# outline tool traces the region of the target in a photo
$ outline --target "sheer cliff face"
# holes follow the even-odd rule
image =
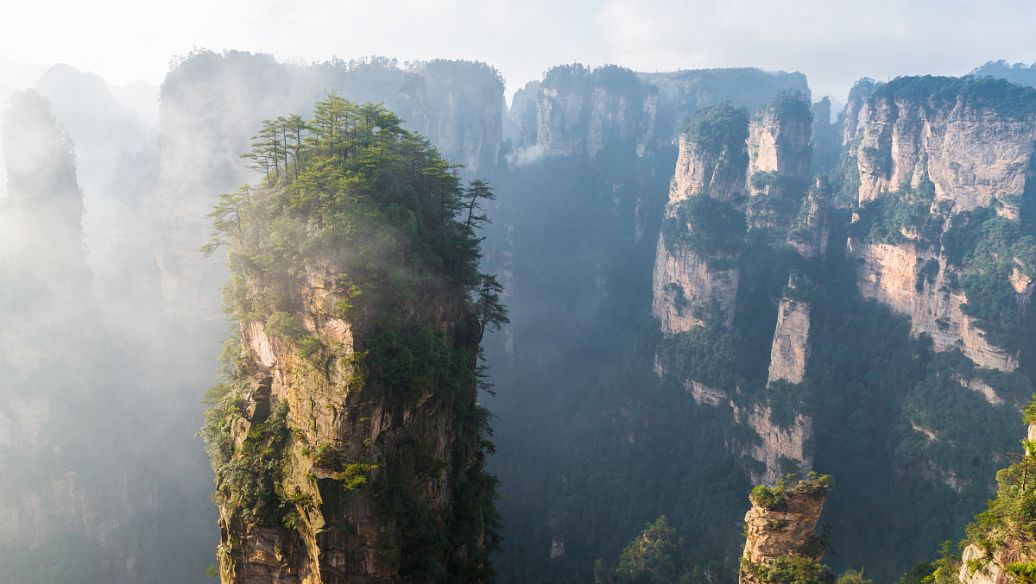
[[[642,84],[632,71],[612,66],[592,70],[578,65],[554,68],[546,73],[545,79],[534,88],[535,96],[523,96],[524,99],[534,98],[536,111],[533,129],[524,131],[522,145],[543,154],[564,156],[578,154],[593,159],[607,147],[630,149],[643,154],[646,141],[652,137],[655,126],[655,113],[657,105],[657,90]],[[525,112],[517,112],[518,118],[527,124],[533,121]],[[515,102],[515,107],[522,107],[523,99]]]
[[[856,231],[849,241],[850,254],[860,259],[859,291],[909,317],[913,335],[928,334],[938,352],[958,348],[979,367],[1013,371],[1017,367],[1017,346],[997,346],[976,317],[987,298],[968,298],[966,280],[969,273],[992,269],[989,258],[975,260],[982,253],[980,243],[950,243],[956,226],[975,221],[985,209],[1021,229],[1021,207],[1028,203],[1036,132],[1036,97],[1029,91],[990,80],[905,78],[873,90],[873,94],[861,103],[856,120],[846,118],[846,132],[856,132],[850,137],[849,154],[855,158],[864,231],[873,220],[887,231],[882,237],[871,226],[867,232]],[[1008,280],[1019,307],[1026,307],[1031,293],[1031,268],[1016,255],[997,285],[1006,289]],[[885,209],[913,204],[915,212],[904,222]]]
[[[959,350],[979,367],[1009,372],[1017,368],[1018,358],[1016,353],[997,347],[988,341],[985,334],[961,308],[968,300],[963,291],[954,289],[959,270],[930,249],[919,248],[912,243],[894,244],[856,242],[850,239],[850,253],[861,260],[858,270],[858,289],[863,297],[876,300],[909,317],[912,335],[930,335],[935,351]],[[933,280],[918,279],[925,265],[938,265],[938,273]],[[1026,285],[1019,297],[1026,297],[1031,293]]]
[[[1000,113],[997,108],[960,94],[948,100],[930,95],[906,96],[880,91],[864,104],[859,114],[859,130],[858,163],[860,182],[858,197],[860,205],[875,199],[882,193],[898,190],[904,183],[916,188],[925,180],[931,181],[935,190],[935,205],[948,201],[953,212],[969,211],[1009,197],[1022,195],[1029,177],[1036,131],[1036,114]]]
[[[574,65],[558,67],[548,71],[542,82],[534,82],[517,93],[509,117],[515,127],[510,131],[518,146],[536,154],[565,155],[580,154],[592,159],[606,149],[644,156],[665,149],[679,138],[686,120],[701,108],[727,102],[739,107],[758,108],[779,92],[789,90],[809,94],[805,79],[801,74],[742,69],[691,70],[666,73],[636,73],[613,65],[594,69]]]
[[[746,278],[758,278],[754,272],[743,273],[750,261],[741,257],[750,239],[770,242],[761,245],[780,248],[787,244],[809,259],[821,254],[826,244],[826,220],[820,183],[808,195],[805,191],[811,164],[811,112],[800,96],[780,95],[749,120],[745,112],[725,106],[703,109],[690,123],[680,142],[679,156],[671,186],[655,260],[652,311],[666,337],[684,334],[715,324],[732,329],[739,306],[739,287]],[[753,480],[775,484],[791,465],[804,470],[811,466],[810,444],[813,419],[799,413],[784,421],[777,420],[767,392],[757,393],[748,403],[709,386],[692,376],[682,381],[698,404],[730,407],[735,422],[751,428],[757,438],[733,449],[749,460],[747,473]],[[769,299],[779,306],[772,338],[767,386],[774,393],[804,381],[810,346],[810,305],[807,291],[797,288],[798,276],[791,277],[784,297]],[[658,370],[664,375],[669,366],[659,360]]]
[[[410,75],[417,78],[409,83],[422,87],[419,93],[411,98],[405,86],[396,89],[396,95],[380,96],[370,99],[383,102],[401,115],[407,123],[407,127],[428,137],[445,158],[453,163],[463,165],[463,172],[472,175],[491,172],[498,163],[502,136],[502,122],[505,106],[503,80],[495,69],[485,63],[466,61],[436,60],[414,65]],[[343,94],[348,97],[349,75],[345,75]]]
[[[748,148],[749,156],[748,178],[759,172],[774,173],[782,177],[794,177],[805,179],[809,177],[811,162],[811,143],[812,115],[789,115],[771,107],[765,109],[754,117],[749,126]]]
[[[744,112],[727,106],[718,106],[693,119],[688,133],[681,136],[679,154],[669,192],[662,232],[659,237],[653,281],[652,313],[659,321],[663,332],[667,334],[683,333],[704,324],[705,313],[712,308],[718,308],[720,318],[727,327],[731,325],[735,311],[739,273],[736,266],[744,222],[745,176],[748,159],[745,148],[748,122]],[[725,217],[731,226],[741,226],[729,233],[716,234],[713,224],[717,217]],[[719,236],[729,243],[725,246],[713,241]],[[729,229],[725,224],[719,230]]]
[[[809,303],[786,297],[781,300],[778,310],[778,318],[775,330],[768,373],[768,384],[781,380],[796,384],[804,382],[809,346],[810,312]]]
[[[674,334],[688,332],[704,324],[702,311],[706,310],[713,301],[717,303],[724,322],[729,326],[733,320],[739,277],[737,268],[726,269],[711,267],[699,254],[682,244],[676,244],[670,251],[660,237],[657,251],[654,275],[652,313],[658,319],[662,331],[667,334]]]
[[[481,455],[462,437],[472,430],[470,420],[463,420],[440,388],[430,386],[408,403],[389,398],[382,390],[365,383],[362,372],[357,367],[356,349],[366,345],[365,330],[333,314],[336,305],[348,297],[336,269],[311,271],[301,295],[304,308],[301,316],[306,332],[332,349],[316,364],[298,346],[270,334],[261,321],[242,324],[242,344],[252,371],[245,410],[231,425],[234,444],[242,445],[252,428],[284,415],[286,463],[282,482],[277,488],[293,517],[279,522],[249,519],[233,506],[221,505],[222,538],[221,551],[223,582],[248,583],[286,582],[325,583],[400,581],[400,554],[413,536],[404,513],[385,504],[386,488],[388,481],[403,481],[408,494],[415,499],[406,503],[426,508],[434,525],[448,525],[455,510],[456,484],[466,480],[466,474],[482,467]],[[456,329],[463,308],[446,303],[432,311],[442,314],[436,328]],[[476,347],[469,344],[462,347],[474,354]]]
[[[743,205],[743,198],[746,191],[745,180],[747,173],[744,164],[744,148],[715,150],[706,147],[683,134],[679,137],[679,148],[677,162],[668,199],[670,204],[676,204],[691,197],[705,194],[711,198],[733,204]]]

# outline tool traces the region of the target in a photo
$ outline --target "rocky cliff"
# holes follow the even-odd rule
[[[754,112],[767,104],[773,97],[784,92],[794,92],[808,97],[810,92],[805,76],[797,72],[769,71],[753,68],[722,68],[653,73],[638,73],[639,78],[658,89],[659,100],[656,118],[658,130],[654,133],[661,144],[676,138],[684,129],[687,120],[702,108],[725,103]]]
[[[781,484],[773,488],[760,486],[753,490],[751,498],[752,506],[744,518],[746,539],[742,557],[739,581],[743,583],[764,584],[786,581],[779,575],[795,570],[804,581],[834,580],[820,562],[825,552],[825,544],[816,533],[817,524],[825,502],[830,483],[829,477],[811,477],[788,486]]]
[[[516,148],[513,159],[520,163],[541,155],[567,155],[578,154],[593,158],[605,151],[643,156],[663,151],[681,135],[687,120],[700,109],[725,102],[754,110],[782,91],[792,91],[807,95],[809,91],[802,74],[743,69],[689,70],[665,73],[637,73],[617,66],[606,66],[594,69],[578,65],[556,67],[548,71],[542,81],[534,81],[516,93],[508,119],[513,126],[510,135]]]
[[[748,121],[743,111],[727,106],[703,109],[690,123],[689,129],[680,139],[680,151],[671,185],[655,261],[652,311],[666,335],[685,332],[703,324],[708,312],[719,311],[715,314],[729,326],[732,322],[736,305],[739,274],[736,265],[744,229],[744,185],[747,156],[745,148]]]
[[[280,500],[280,521],[251,516],[236,504],[243,494],[226,491],[220,509],[223,540],[219,549],[223,582],[253,583],[280,582],[399,582],[402,566],[417,560],[400,555],[421,553],[407,531],[427,521],[426,529],[449,525],[464,493],[457,488],[482,461],[463,436],[472,429],[440,386],[431,385],[404,402],[393,400],[383,389],[365,380],[356,348],[370,346],[369,331],[357,330],[350,321],[334,316],[335,306],[348,296],[339,283],[341,272],[329,267],[320,272],[310,272],[300,297],[304,308],[299,316],[306,333],[326,347],[317,363],[298,344],[270,334],[262,321],[243,323],[241,340],[251,373],[240,413],[225,421],[238,456],[247,457],[258,432],[270,437],[263,447],[276,448],[283,459],[270,462],[282,466],[272,495]],[[456,306],[442,308],[446,319],[435,326],[456,330]],[[404,513],[420,513],[412,518],[392,509],[388,496],[398,505],[417,506]],[[223,490],[234,477],[223,475],[219,481]],[[470,344],[460,344],[454,350],[476,351]]]
[[[1031,292],[1028,250],[1014,244],[1025,229],[1019,210],[1028,197],[1036,132],[1036,92],[999,81],[924,77],[899,79],[876,89],[860,104],[857,119],[846,119],[850,157],[856,157],[851,184],[858,184],[856,195],[860,209],[848,251],[860,261],[859,288],[864,297],[876,299],[910,318],[912,333],[930,335],[937,352],[958,348],[978,366],[1012,372],[1017,366],[1017,335],[1008,323],[998,321],[993,312],[1018,313],[1010,318],[1021,321]],[[992,300],[988,288],[997,287],[1014,299]],[[985,229],[985,236],[962,241],[958,234]],[[1010,236],[993,236],[994,224],[998,231],[1015,233]],[[987,251],[1005,245],[1011,249]]]
[[[749,179],[759,173],[774,173],[779,177],[809,178],[812,156],[811,139],[813,119],[809,106],[801,97],[786,93],[780,95],[776,101],[756,113],[750,122],[747,146],[749,157],[748,175]],[[746,189],[752,189],[753,186],[750,179]]]
[[[542,81],[532,83],[516,96],[512,110],[512,117],[520,127],[515,160],[519,162],[532,156],[547,155],[557,156],[578,155],[594,158],[606,148],[644,155],[646,143],[653,137],[658,97],[656,89],[640,82],[635,73],[622,67],[608,66],[592,69],[579,65],[554,67],[547,72]]]
[[[494,480],[485,471],[487,413],[478,404],[480,342],[485,331],[507,322],[495,278],[477,273],[477,228],[485,219],[478,204],[492,194],[482,182],[463,190],[438,153],[423,138],[402,129],[400,119],[380,106],[354,104],[333,95],[317,104],[317,111],[339,111],[329,127],[317,125],[291,162],[300,176],[319,176],[330,168],[365,169],[372,162],[393,179],[363,184],[366,204],[321,190],[300,215],[285,203],[302,189],[285,174],[267,173],[262,186],[223,198],[216,214],[216,244],[230,246],[231,280],[225,290],[226,302],[241,326],[229,355],[226,381],[213,389],[203,432],[216,476],[216,499],[221,515],[220,571],[224,583],[296,582],[310,584],[417,581],[486,582],[492,575],[487,553],[495,546]],[[401,209],[428,229],[423,232],[405,229],[394,221]],[[298,226],[326,221],[333,227],[318,236]],[[411,174],[391,162],[406,157],[422,172]],[[340,144],[328,166],[320,159],[331,144]],[[273,251],[271,241],[292,242]],[[442,216],[438,202],[455,211]]]
[[[701,109],[691,120],[680,140],[679,156],[671,186],[655,261],[652,312],[665,335],[697,334],[715,323],[732,328],[741,301],[739,289],[749,277],[750,294],[758,295],[762,274],[773,267],[755,265],[754,258],[742,258],[743,250],[752,245],[753,254],[766,254],[788,247],[799,252],[797,262],[820,255],[826,246],[827,224],[823,183],[806,192],[811,164],[811,110],[800,94],[781,93],[751,117],[727,105]],[[732,448],[748,459],[747,473],[754,480],[774,484],[786,471],[810,469],[813,421],[807,414],[776,415],[774,402],[785,398],[786,385],[803,383],[810,346],[810,322],[809,285],[802,276],[785,271],[765,278],[782,277],[790,281],[783,293],[774,298],[753,296],[751,302],[770,301],[776,305],[776,325],[770,332],[768,385],[774,394],[755,387],[736,387],[738,396],[727,399],[697,372],[676,365],[688,378],[683,380],[697,403],[707,405],[729,404],[735,421],[750,428],[755,438]],[[692,356],[671,352],[657,362],[663,375],[672,365]]]
[[[806,366],[810,348],[810,302],[802,296],[801,284],[794,279],[790,279],[787,291],[782,298],[778,308],[777,322],[773,339],[768,376],[768,385],[780,380],[795,384],[802,383],[805,378]]]
[[[858,121],[858,164],[860,180],[858,199],[861,204],[874,200],[883,193],[895,191],[905,184],[917,189],[926,180],[934,186],[936,206],[945,201],[954,213],[989,206],[998,201],[1023,194],[1030,171],[1036,127],[1036,113],[1026,104],[1030,91],[1002,81],[920,77],[899,79],[876,90],[860,109]],[[1010,104],[1010,99],[1022,99],[1022,104]]]
[[[959,349],[979,367],[1012,372],[1017,366],[1017,355],[993,345],[987,339],[985,334],[960,308],[968,302],[963,291],[955,290],[951,283],[955,281],[956,269],[929,249],[919,249],[913,244],[860,243],[850,238],[849,244],[850,253],[860,260],[858,287],[862,297],[876,300],[909,317],[912,335],[925,334],[932,338],[934,350],[941,351]],[[924,279],[925,266],[933,266],[930,271],[938,273],[931,279]]]

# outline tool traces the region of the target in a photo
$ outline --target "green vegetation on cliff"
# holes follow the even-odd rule
[[[876,88],[872,94],[873,98],[894,101],[922,102],[930,107],[951,108],[957,103],[978,108],[989,108],[1001,115],[1012,117],[1021,117],[1036,114],[1036,89],[1017,85],[1005,80],[991,77],[946,77],[926,75],[901,77],[895,79]]]
[[[985,511],[976,515],[976,520],[967,529],[966,543],[973,544],[985,553],[987,558],[1010,558],[1011,566],[1003,566],[1023,579],[1028,573],[1028,567],[1020,564],[1027,562],[1036,562],[1036,441],[1025,439],[1022,443],[1024,455],[1014,463],[996,473],[997,487],[996,498],[989,501]],[[1036,409],[1036,395],[1026,409],[1025,421],[1028,425],[1036,422],[1032,414]],[[968,565],[969,569],[981,568],[983,563],[980,559],[975,565]]]
[[[684,555],[684,541],[669,524],[666,516],[662,515],[653,522],[646,525],[642,533],[635,537],[623,551],[615,568],[607,569],[601,560],[596,561],[594,569],[594,584],[681,584],[693,581],[689,564]]]
[[[224,290],[227,309],[243,325],[260,322],[271,338],[302,358],[279,366],[291,368],[291,386],[332,386],[343,401],[355,393],[381,403],[386,412],[423,407],[452,421],[444,452],[438,452],[426,433],[404,426],[385,438],[310,444],[317,420],[298,419],[279,395],[270,395],[270,379],[236,338],[228,346],[226,381],[212,389],[203,432],[217,478],[216,500],[228,522],[223,554],[241,554],[241,537],[255,526],[275,526],[302,533],[317,517],[331,528],[352,529],[342,511],[359,491],[370,490],[396,558],[385,560],[402,579],[430,582],[483,582],[492,576],[488,555],[498,543],[494,479],[484,471],[489,415],[475,400],[478,389],[486,386],[478,364],[482,335],[508,321],[495,277],[478,273],[480,226],[487,220],[482,205],[494,195],[483,180],[464,187],[457,175],[425,139],[402,128],[400,119],[379,105],[358,105],[331,94],[315,106],[313,120],[290,115],[266,122],[245,157],[262,175],[262,183],[223,196],[213,213],[214,235],[205,252],[227,245],[231,279]],[[355,351],[331,337],[311,321],[315,312],[347,324]],[[448,509],[429,499],[426,486],[447,472]],[[333,307],[313,307],[315,288],[334,295]],[[318,408],[348,408],[351,402],[315,404]],[[224,557],[224,569],[241,558]]]
[[[768,564],[762,565],[743,560],[742,565],[743,569],[757,580],[763,584],[830,584],[834,583],[834,577],[829,567],[815,560],[800,556],[789,556],[779,558]]]
[[[717,105],[701,109],[691,117],[684,131],[687,140],[695,145],[705,159],[714,161],[722,157],[726,158],[726,163],[733,168],[740,168],[747,164],[748,157],[745,144],[748,134],[748,114],[746,110],[732,106],[728,103],[722,103]]]
[[[665,218],[662,229],[663,240],[667,248],[672,250],[678,243],[682,243],[716,267],[729,266],[731,257],[736,255],[743,247],[746,228],[744,213],[729,203],[704,196],[697,196],[682,200],[673,211],[673,216]]]
[[[981,208],[955,216],[950,229],[943,234],[942,241],[948,262],[960,266],[959,286],[966,293],[968,302],[961,307],[964,312],[975,319],[994,345],[1014,350],[1019,348],[1024,333],[1026,305],[1021,296],[1012,288],[1011,278],[1013,273],[1028,278],[1036,277],[1036,233],[1027,222],[1000,217],[992,208]]]

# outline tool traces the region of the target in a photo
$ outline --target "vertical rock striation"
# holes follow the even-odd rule
[[[768,373],[768,386],[779,380],[794,384],[802,383],[805,379],[806,365],[810,350],[810,304],[808,300],[796,296],[801,293],[795,280],[790,278],[786,293],[780,303],[771,351],[770,363]]]

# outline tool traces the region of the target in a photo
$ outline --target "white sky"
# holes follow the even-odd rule
[[[903,74],[961,74],[990,59],[1036,62],[1036,1],[1020,0],[453,0],[183,0],[160,2],[147,0],[0,0],[0,61],[43,64],[62,62],[98,73],[116,85],[141,80],[159,84],[172,57],[198,47],[269,52],[288,62],[381,55],[407,60],[441,57],[483,60],[500,69],[507,80],[509,93],[553,65],[577,61],[592,65],[615,63],[642,71],[729,66],[753,66],[806,72],[815,94],[843,98],[853,81],[864,75],[881,79]]]

